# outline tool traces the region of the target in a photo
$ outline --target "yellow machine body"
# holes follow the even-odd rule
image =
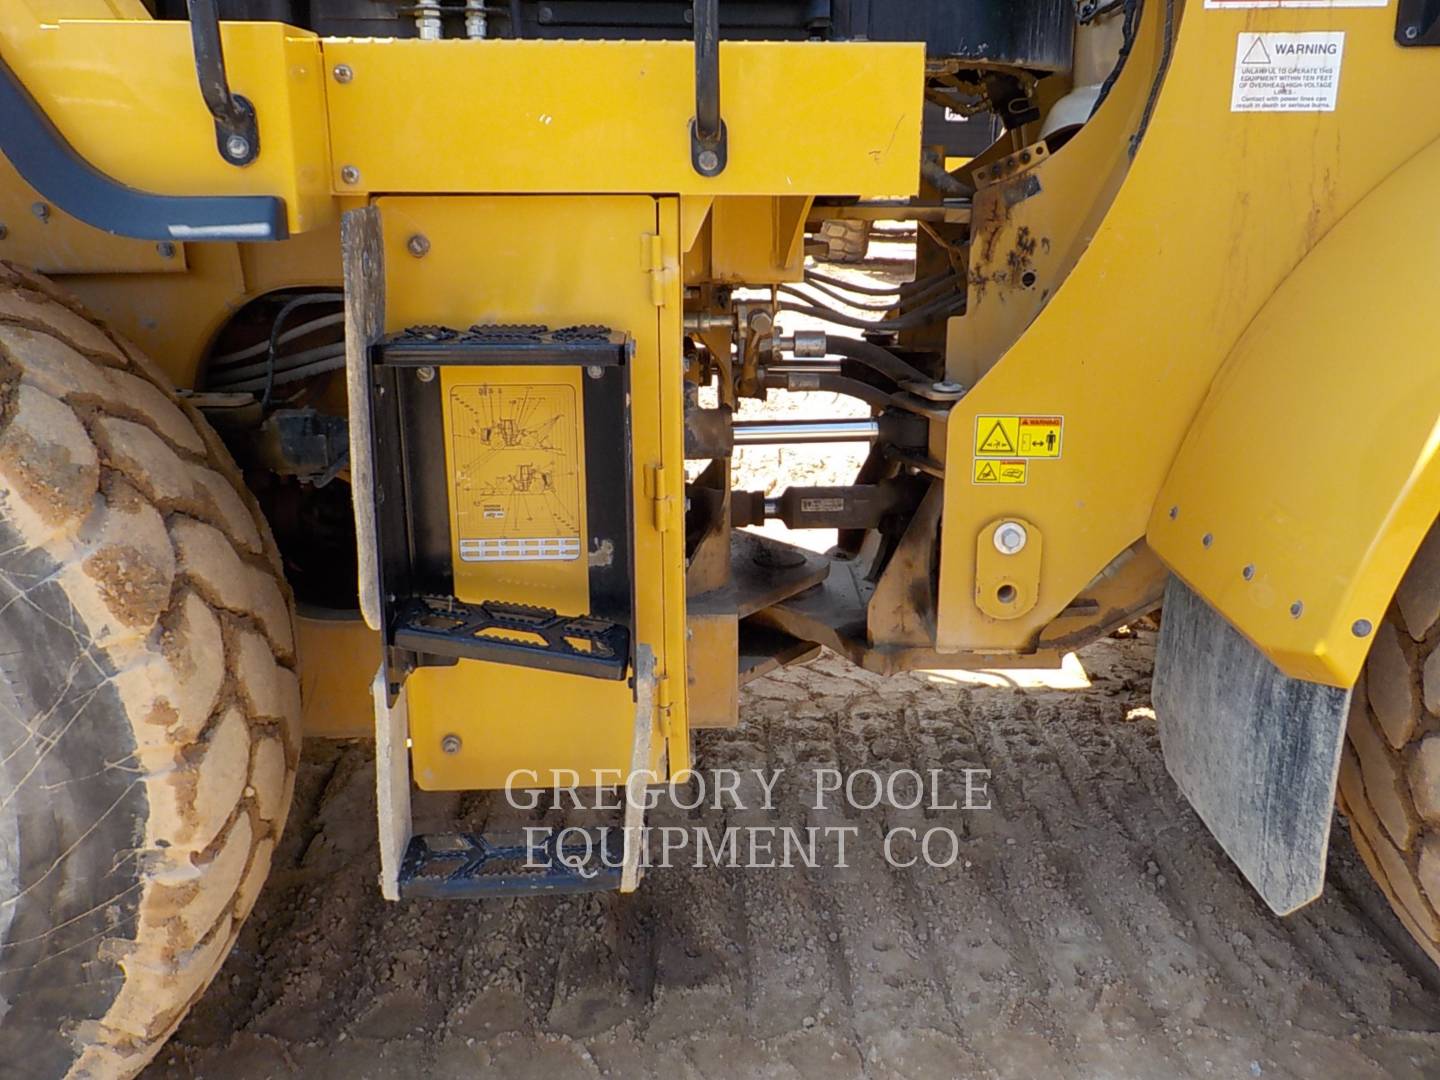
[[[967,392],[931,415],[928,475],[944,477],[920,508],[896,560],[913,578],[877,584],[860,637],[815,637],[876,669],[1047,661],[1155,604],[1170,569],[1186,579],[1289,675],[1351,685],[1366,645],[1355,624],[1375,620],[1440,502],[1434,364],[1416,351],[1426,313],[1389,282],[1434,280],[1440,252],[1406,225],[1440,183],[1440,111],[1416,108],[1394,119],[1395,103],[1440,101],[1440,52],[1395,47],[1391,7],[1212,7],[1154,0],[1143,5],[1135,48],[1103,109],[1058,150],[1025,127],[964,166],[974,208],[931,205],[918,220],[940,251],[945,227],[968,223],[967,310],[945,329],[946,375]],[[657,656],[651,767],[671,778],[690,766],[690,715],[721,723],[734,711],[735,615],[711,605],[692,619],[699,653],[687,652],[684,323],[724,286],[793,282],[803,275],[805,225],[819,196],[904,197],[917,193],[926,58],[920,44],[726,42],[719,56],[731,164],[712,178],[690,165],[694,50],[685,42],[331,40],[275,23],[223,26],[229,77],[262,116],[265,151],[249,169],[220,161],[183,23],[156,22],[124,0],[0,0],[0,53],[78,153],[119,182],[163,194],[275,194],[285,199],[292,238],[275,244],[156,244],[105,235],[62,212],[32,213],[39,196],[4,165],[0,175],[0,254],[53,273],[156,356],[180,386],[193,386],[216,335],[248,301],[280,289],[341,282],[340,213],[373,204],[383,224],[387,329],[492,322],[599,323],[634,340],[632,440],[638,636]],[[495,788],[518,770],[571,770],[584,780],[630,766],[635,695],[628,684],[465,660],[412,672],[407,691],[414,778],[423,788]],[[1229,107],[1246,34],[1343,34],[1343,60],[1333,112],[1244,112]],[[583,608],[584,561],[474,565],[461,557],[463,436],[449,408],[445,419],[457,596]],[[360,701],[379,660],[373,632],[302,619],[301,652],[317,660],[311,700]],[[502,370],[441,374],[447,402],[533,384],[559,402],[583,375]],[[1033,540],[1019,559],[997,555],[993,533],[1020,522]],[[355,728],[317,715],[315,728],[343,734]]]

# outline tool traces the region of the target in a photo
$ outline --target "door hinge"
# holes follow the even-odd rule
[[[667,532],[676,527],[678,500],[667,494],[665,468],[658,466],[646,466],[646,481],[647,493],[652,503],[654,528],[660,532]]]
[[[656,307],[664,306],[665,264],[662,236],[656,232],[655,234],[643,234],[645,267],[650,276],[652,302]]]

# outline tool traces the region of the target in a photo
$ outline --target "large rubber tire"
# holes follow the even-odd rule
[[[129,1077],[147,1063],[221,965],[260,889],[288,809],[298,754],[299,701],[292,608],[270,532],[217,437],[140,352],[109,332],[48,280],[0,262],[0,1077]]]
[[[857,264],[866,260],[871,234],[871,222],[863,220],[843,219],[829,219],[821,222],[820,239],[826,244],[827,252],[823,261],[844,264]]]
[[[1357,849],[1401,921],[1431,958],[1440,965],[1440,527],[1437,523],[1419,549],[1375,637],[1362,676],[1354,690],[1340,772],[1339,801]]]

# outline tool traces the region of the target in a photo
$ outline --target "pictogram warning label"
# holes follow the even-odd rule
[[[1336,107],[1345,39],[1344,32],[1260,33],[1243,32],[1238,35],[1231,108],[1232,112],[1332,112]]]
[[[976,459],[973,463],[973,484],[1003,484],[1022,485],[1028,482],[1028,461],[1021,459]]]
[[[1063,416],[999,416],[988,415],[976,417],[975,457],[1060,458],[1062,449]]]

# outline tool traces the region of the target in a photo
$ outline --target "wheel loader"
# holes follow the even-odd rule
[[[1440,365],[1428,298],[1440,278],[1440,239],[1429,214],[1440,186],[1440,7],[1428,0],[600,0],[0,0],[0,1074],[30,1077],[129,1077],[150,1059],[221,964],[261,887],[287,813],[303,735],[375,738],[380,891],[394,901],[643,887],[644,800],[625,800],[615,858],[582,873],[556,843],[413,827],[411,793],[513,788],[516,777],[682,784],[694,766],[693,732],[738,724],[738,687],[826,648],[871,671],[1044,666],[1164,604],[1153,694],[1168,772],[1220,844],[1274,912],[1289,913],[1319,895],[1335,804],[1396,915],[1440,961]],[[841,221],[908,221],[917,233],[914,280],[890,287],[807,262],[806,236]],[[735,489],[736,448],[842,442],[867,448],[852,484]],[[855,398],[861,417],[743,420],[738,406],[774,390]],[[958,167],[924,136],[926,106],[991,125],[996,139]],[[824,555],[753,527],[836,530]]]

